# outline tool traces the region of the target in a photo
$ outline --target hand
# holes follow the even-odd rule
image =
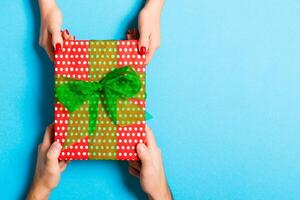
[[[75,37],[70,35],[68,30],[62,31],[64,32],[61,31],[62,21],[62,15],[60,10],[57,6],[55,2],[55,0],[39,0],[39,2],[41,13],[41,22],[40,31],[39,42],[40,46],[44,48],[48,55],[51,60],[53,61],[54,57],[54,50],[59,50],[61,49],[63,44],[63,40],[68,40],[75,39]]]
[[[61,150],[61,146],[59,142],[55,142],[51,144],[51,139],[53,135],[54,131],[53,124],[51,124],[46,129],[42,144],[39,145],[38,150],[38,154],[35,173],[32,185],[29,193],[26,200],[31,200],[36,199],[40,200],[43,199],[47,199],[53,189],[58,185],[60,178],[61,173],[64,171],[67,166],[68,162],[66,161],[59,161],[58,158]]]
[[[146,57],[145,64],[149,64],[156,50],[159,48],[160,44],[160,16],[163,5],[163,0],[147,0],[147,1],[144,7],[141,11],[139,15],[138,21],[139,25],[139,31],[140,35],[139,42],[139,51],[142,55],[146,54]]]
[[[166,178],[164,171],[161,154],[160,150],[157,146],[152,132],[150,128],[146,126],[146,138],[147,146],[141,142],[137,146],[137,154],[141,161],[129,161],[129,173],[139,178],[140,180],[141,186],[146,193],[148,194],[150,199],[157,200],[155,199],[161,200],[165,200],[172,199],[172,197]]]

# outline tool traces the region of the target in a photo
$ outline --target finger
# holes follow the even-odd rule
[[[132,38],[132,29],[129,29],[126,33],[126,38],[127,40],[131,40]]]
[[[40,33],[39,44],[40,46],[44,48],[49,40],[50,40],[49,37],[49,32],[46,30],[47,31],[43,30],[45,31],[40,30],[43,32]]]
[[[146,130],[146,142],[148,147],[151,148],[156,147],[157,145],[152,131],[151,128],[146,125],[145,132]]]
[[[138,32],[136,28],[131,28],[133,29],[129,29],[126,34],[127,41],[128,40],[134,40],[138,39]]]
[[[147,52],[145,62],[145,64],[149,64],[153,57],[156,50],[156,48],[152,47],[150,47]]]
[[[50,30],[50,32],[52,36],[52,46],[53,46],[55,50],[60,50],[62,48],[63,42],[62,33],[61,35],[60,27],[55,27],[54,29]]]
[[[140,36],[138,44],[139,52],[141,55],[145,55],[148,50],[149,46],[150,32],[147,28],[142,27],[141,26],[139,30],[140,32]]]
[[[126,38],[127,40],[131,40],[130,34],[126,33]]]
[[[145,64],[149,64],[153,57],[155,52],[159,47],[160,40],[159,42],[159,36],[151,35],[150,41],[149,44],[149,48],[146,55]]]
[[[140,142],[137,146],[137,154],[140,160],[141,160],[142,166],[146,166],[151,164],[151,156],[150,152],[148,148],[145,144],[141,143]]]
[[[129,167],[128,170],[130,174],[138,178],[139,178],[140,174],[140,172],[135,169],[131,167]]]
[[[75,36],[71,36],[70,35],[69,40],[75,40]]]
[[[129,40],[133,40],[134,39],[131,33],[127,33],[126,35],[126,39]]]
[[[46,159],[46,163],[50,168],[52,167],[56,167],[58,164],[58,157],[60,153],[61,149],[61,144],[58,142],[54,142],[50,147],[47,153],[46,157],[47,161]]]
[[[59,161],[59,163],[60,171],[63,172],[66,168],[69,162],[65,161]]]
[[[59,163],[60,167],[62,167],[69,164],[70,162],[70,160],[60,160]]]
[[[42,143],[42,148],[47,148],[47,149],[50,147],[53,137],[54,128],[54,124],[53,123],[49,125],[48,125],[45,131],[45,132]]]
[[[53,61],[54,59],[54,55],[53,48],[51,44],[49,44],[44,47],[44,48],[46,52],[47,53],[50,60]]]
[[[69,40],[70,36],[69,31],[67,29],[63,31],[61,35],[62,35],[63,40]]]
[[[39,42],[41,47],[44,48],[44,49],[48,55],[48,56],[52,62],[54,60],[54,56],[53,49],[49,34],[47,31],[45,31],[40,39],[40,41]]]
[[[135,28],[133,28],[132,33],[133,39],[139,39],[139,34],[137,29]]]
[[[134,168],[139,171],[140,171],[141,167],[141,163],[138,161],[129,161],[129,166]]]

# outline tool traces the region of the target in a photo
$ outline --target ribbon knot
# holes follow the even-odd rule
[[[60,84],[55,91],[55,95],[58,99],[68,110],[71,113],[79,109],[88,99],[89,107],[89,131],[93,132],[96,128],[96,124],[98,111],[99,98],[103,98],[104,108],[114,124],[117,124],[117,100],[120,98],[124,99],[128,98],[132,98],[140,91],[141,87],[141,81],[138,74],[132,67],[128,66],[124,66],[113,70],[109,73],[102,79],[99,81],[86,81],[74,79],[69,79],[69,82]]]

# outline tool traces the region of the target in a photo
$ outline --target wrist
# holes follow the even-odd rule
[[[31,187],[29,193],[27,200],[44,200],[48,199],[49,196],[52,190],[51,189],[46,187],[45,185],[38,181],[34,181],[34,182]]]

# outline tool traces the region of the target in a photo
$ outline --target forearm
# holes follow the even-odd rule
[[[53,8],[57,6],[56,1],[54,0],[38,0],[39,5],[41,14],[45,14],[46,13]]]
[[[152,194],[148,194],[148,196],[149,200],[158,200],[162,199],[167,200],[172,200],[173,198],[173,196],[170,189],[168,185],[165,185],[167,186],[163,188],[162,191],[156,191],[156,193]]]
[[[49,196],[50,196],[51,190],[47,189],[48,188],[43,187],[39,184],[35,183],[33,183],[31,187],[27,196],[26,200],[48,200]]]
[[[147,0],[146,3],[145,8],[153,8],[157,11],[161,12],[162,9],[164,4],[164,0]]]

